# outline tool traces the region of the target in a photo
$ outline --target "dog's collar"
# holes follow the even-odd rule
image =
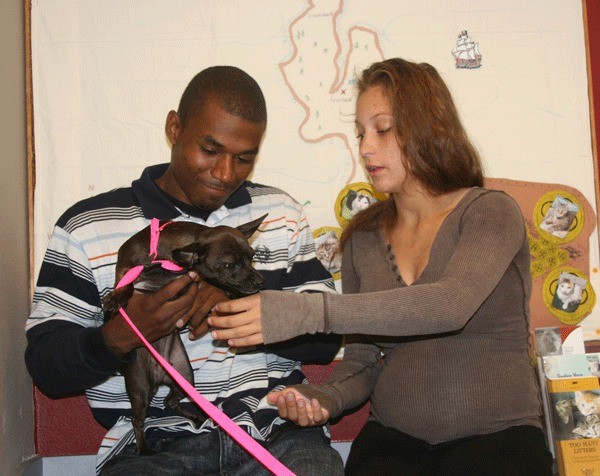
[[[158,253],[158,243],[161,231],[167,226],[172,223],[171,220],[160,225],[160,221],[156,218],[152,218],[150,226],[150,235],[149,256],[150,260],[145,264],[138,265],[128,270],[120,280],[115,289],[118,289],[134,282],[140,275],[146,267],[156,264],[160,264],[161,267],[169,271],[176,272],[184,271],[184,268],[169,260],[159,260],[155,259]]]

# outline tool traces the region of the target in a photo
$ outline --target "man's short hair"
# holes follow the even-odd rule
[[[251,76],[237,67],[229,66],[214,66],[206,69],[197,74],[190,82],[182,95],[177,113],[184,126],[188,118],[196,111],[203,106],[208,97],[216,97],[223,109],[229,113],[255,123],[266,123],[267,117],[265,98],[259,85]]]

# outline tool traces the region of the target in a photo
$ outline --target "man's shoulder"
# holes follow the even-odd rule
[[[83,226],[90,223],[118,218],[123,219],[138,217],[141,213],[138,202],[131,187],[118,188],[102,193],[80,200],[70,207],[61,215],[56,224],[67,231],[71,231],[76,228]]]
[[[249,206],[256,210],[264,209],[272,213],[278,210],[284,215],[292,214],[294,216],[303,213],[303,206],[289,193],[277,187],[251,182],[246,182],[246,189],[250,197],[250,201]]]
[[[274,200],[291,201],[298,203],[289,193],[277,187],[269,185],[259,183],[249,182],[249,181],[245,183],[246,189],[252,198],[257,197],[267,197]]]

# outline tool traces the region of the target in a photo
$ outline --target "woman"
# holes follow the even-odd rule
[[[523,217],[517,204],[503,192],[484,189],[481,162],[466,134],[446,85],[433,66],[394,59],[376,63],[363,72],[359,82],[356,118],[360,154],[375,189],[390,196],[357,215],[343,233],[342,295],[269,292],[217,305],[220,316],[209,317],[214,337],[238,346],[281,341],[299,334],[322,331],[350,334],[343,359],[326,384],[288,388],[270,395],[270,401],[278,406],[280,415],[304,426],[319,424],[371,398],[371,417],[354,442],[347,463],[347,474],[371,474],[550,475],[552,460],[542,431],[540,395],[528,352],[529,297],[531,292],[530,253]]]

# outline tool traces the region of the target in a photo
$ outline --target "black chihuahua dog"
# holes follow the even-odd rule
[[[135,290],[143,292],[155,292],[179,276],[192,270],[198,273],[200,279],[223,290],[231,298],[239,297],[257,292],[265,284],[262,275],[252,267],[254,251],[247,241],[257,229],[267,215],[260,218],[234,228],[225,226],[209,227],[189,222],[172,222],[162,228],[158,242],[156,256],[149,256],[150,227],[145,228],[127,240],[119,249],[116,267],[116,285],[127,271],[136,266],[143,265],[142,273],[131,283],[114,290],[104,298],[103,303],[106,319],[117,315],[120,307],[124,308]],[[205,421],[206,416],[187,411],[179,405],[185,394],[154,359],[144,346],[136,349],[135,359],[122,368],[128,396],[131,402],[134,431],[139,454],[153,454],[145,440],[143,425],[148,413],[150,402],[161,384],[167,385],[171,389],[163,404],[189,418],[198,425]],[[156,350],[193,385],[193,371],[179,332],[175,331],[153,343]],[[179,265],[183,270],[174,272],[165,269],[154,260],[167,260]]]

